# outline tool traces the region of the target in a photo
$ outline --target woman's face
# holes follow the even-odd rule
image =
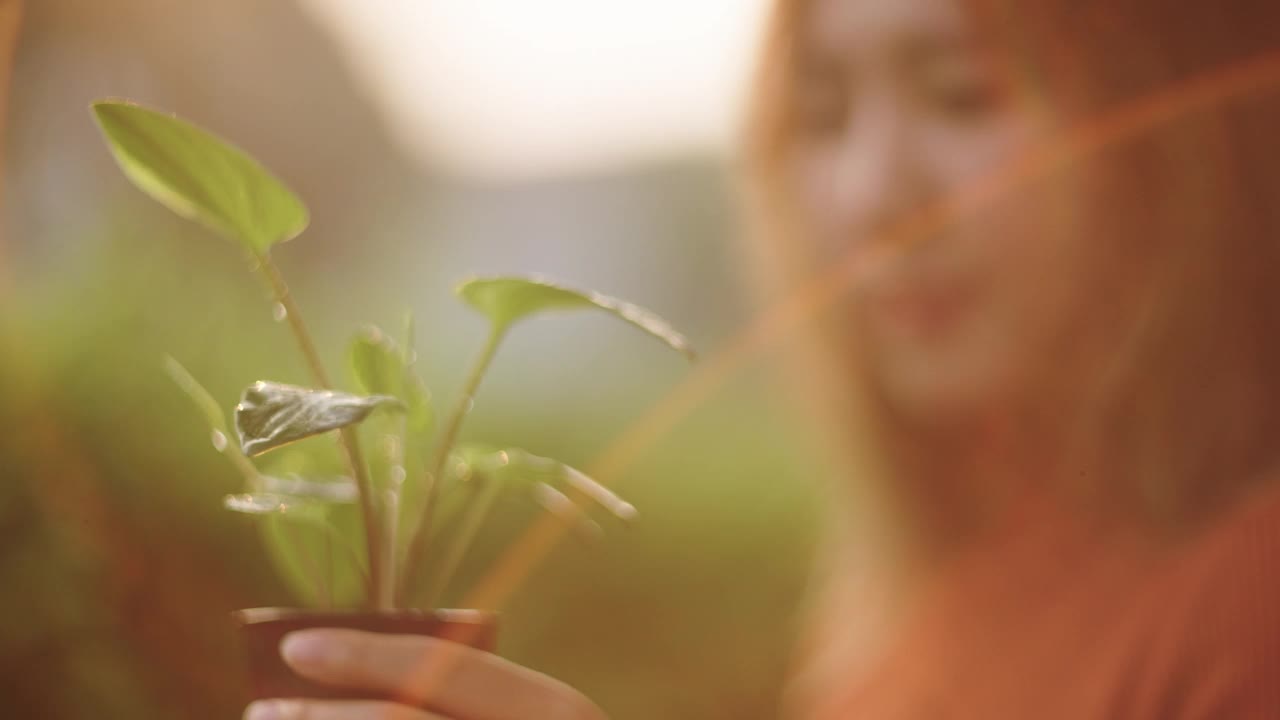
[[[802,21],[793,112],[796,122],[794,184],[819,263],[830,262],[946,202],[948,220],[866,267],[855,286],[848,323],[868,354],[871,372],[895,409],[918,421],[961,419],[1019,394],[1046,369],[1071,324],[1074,301],[1088,288],[1081,256],[1081,233],[1071,230],[1073,196],[1060,180],[1036,182],[976,208],[965,203],[965,192],[990,179],[1048,137],[1060,123],[1020,76],[1018,69],[979,33],[961,0],[812,0]]]

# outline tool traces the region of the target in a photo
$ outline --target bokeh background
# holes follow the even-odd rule
[[[336,376],[350,334],[367,321],[394,328],[406,308],[418,316],[420,365],[440,404],[446,406],[483,334],[483,321],[455,303],[451,285],[466,273],[537,272],[634,300],[673,320],[711,358],[749,325],[756,313],[740,250],[741,220],[733,179],[733,143],[763,0],[543,0],[219,0],[38,0],[27,3],[15,63],[6,133],[5,222],[0,261],[0,715],[16,718],[236,718],[241,713],[243,670],[229,610],[297,602],[274,570],[252,521],[221,510],[221,496],[240,490],[240,478],[210,446],[204,422],[159,368],[164,352],[179,358],[228,407],[254,379],[306,382],[302,360],[237,248],[175,218],[130,187],[114,166],[89,118],[91,100],[118,95],[174,111],[233,139],[279,173],[312,207],[312,229],[275,253]],[[810,452],[769,356],[740,367],[655,439],[611,483],[641,510],[641,520],[593,547],[567,540],[552,553],[504,605],[501,652],[582,688],[617,719],[775,718],[815,534],[817,504]],[[567,314],[517,329],[483,388],[465,433],[587,466],[690,374],[680,358],[605,318]],[[487,533],[463,574],[479,578],[517,537],[532,515],[508,511]]]

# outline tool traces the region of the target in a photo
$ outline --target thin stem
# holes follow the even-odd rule
[[[356,482],[364,522],[369,570],[366,598],[376,611],[391,609],[394,592],[388,593],[382,579],[383,574],[381,545],[383,540],[372,486],[357,434],[351,426],[340,430],[340,442],[350,470]],[[322,389],[332,389],[332,385],[322,363],[310,334],[283,278],[268,253],[256,253],[255,258],[277,301],[281,306],[317,385]]]
[[[345,427],[340,432],[340,444],[346,452],[348,461],[356,481],[366,538],[369,566],[368,601],[374,610],[381,611],[393,609],[394,588],[387,586],[383,579],[385,571],[381,547],[384,541],[374,490],[363,455],[358,435],[353,427]]]
[[[417,527],[411,538],[404,568],[404,581],[401,585],[406,589],[414,586],[414,582],[420,575],[422,562],[429,540],[432,518],[440,485],[439,480],[450,453],[456,441],[462,424],[473,405],[475,395],[505,335],[506,325],[494,325],[462,388],[458,399],[435,447],[430,468],[424,480],[427,486],[427,495]]]
[[[288,287],[278,269],[271,260],[270,255],[264,252],[256,254],[255,258],[264,277],[267,281],[276,300],[284,310],[284,317],[288,322],[299,345],[315,382],[323,389],[331,389],[332,385],[321,361],[314,343]]]
[[[282,522],[285,529],[280,531],[287,541],[295,547],[311,570],[316,572],[315,579],[318,602],[330,608],[334,604],[330,574],[332,570],[331,551],[328,534],[325,534],[326,555],[330,558],[329,563],[323,567],[318,567],[319,562],[314,559],[305,544],[296,533],[288,530],[288,522],[280,518],[270,517],[265,522]],[[253,464],[234,443],[227,443],[219,449],[220,453],[228,458],[245,479],[247,488],[253,493],[264,492],[262,476]],[[214,429],[219,435],[223,435],[222,429]]]
[[[336,583],[336,576],[334,572],[333,539],[327,531],[324,535],[324,567],[323,571],[327,590],[327,596],[325,600],[327,608],[334,608],[336,601],[336,594],[333,587]]]
[[[255,466],[248,459],[234,442],[228,442],[220,451],[235,467],[246,480],[246,486],[256,493],[261,491],[261,481],[260,474]],[[214,431],[225,438],[221,430]]]
[[[467,505],[456,533],[452,534],[450,543],[441,562],[437,565],[428,588],[427,600],[433,607],[442,600],[469,549],[471,548],[500,493],[501,483],[493,478],[481,475],[477,475],[470,481],[483,484],[476,492],[476,496]]]
[[[397,434],[387,436],[388,484],[383,497],[384,507],[384,537],[383,550],[385,554],[383,567],[387,568],[382,577],[384,597],[391,598],[397,602],[396,574],[399,524],[401,512],[400,508],[404,482],[406,475],[405,463],[407,435],[407,416],[401,413]]]
[[[394,510],[388,517],[388,572],[399,580],[405,580],[399,574],[399,560],[401,523],[403,511],[404,482],[407,477],[410,435],[408,425],[408,413],[401,415],[399,426],[399,443],[396,456],[389,459],[393,468],[398,466],[400,471],[392,476],[392,488],[393,494],[389,500],[394,506]],[[408,386],[416,381],[414,369],[416,354],[413,318],[411,313],[406,313],[403,320],[401,353],[400,357],[402,372],[401,383],[407,394]],[[407,591],[403,582],[399,582],[397,587],[393,588],[395,601],[398,607],[408,606]],[[431,487],[428,483],[425,497],[430,497]]]
[[[299,555],[307,569],[313,576],[317,604],[327,607],[332,607],[332,592],[326,581],[327,577],[325,569],[321,567],[321,561],[316,559],[312,554],[298,528],[292,526],[289,519],[282,517],[271,517],[270,521],[280,523],[281,534],[293,545],[299,550]]]

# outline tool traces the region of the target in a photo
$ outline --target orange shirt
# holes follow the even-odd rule
[[[870,675],[841,690],[816,714],[823,720],[1122,720],[1280,719],[1280,488],[1269,488],[1229,510],[1203,531],[1173,548],[1158,550],[1135,541],[1065,542],[1061,534],[1043,528],[1010,536],[993,551],[976,553],[948,570],[904,625],[901,634]]]

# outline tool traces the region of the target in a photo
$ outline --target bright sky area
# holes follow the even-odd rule
[[[426,160],[442,161],[467,174],[492,178],[536,177],[596,169],[678,152],[725,153],[733,146],[766,0],[360,0],[304,0],[344,46],[354,70],[366,81],[404,147]]]

